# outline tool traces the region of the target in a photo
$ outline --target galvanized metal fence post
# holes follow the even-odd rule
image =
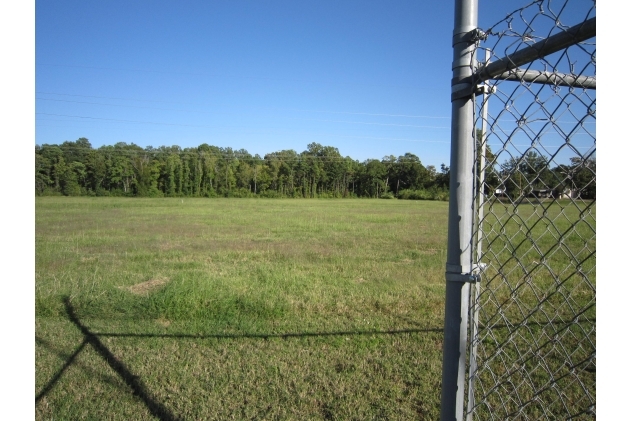
[[[477,161],[479,170],[477,183],[478,195],[476,203],[478,210],[475,238],[476,243],[475,258],[478,272],[483,271],[483,262],[479,259],[482,255],[482,243],[483,239],[482,230],[482,223],[484,216],[484,204],[486,200],[485,189],[486,158],[487,148],[487,129],[488,107],[488,96],[491,90],[489,85],[485,82],[482,86],[482,104],[481,121],[482,125],[480,135],[480,139],[475,138],[479,143]],[[474,417],[472,413],[475,401],[474,388],[475,379],[477,368],[477,347],[479,315],[479,306],[476,305],[480,294],[480,282],[476,282],[473,287],[470,312],[471,313],[470,328],[469,373],[468,387],[467,410],[466,421],[472,421]],[[491,52],[487,49],[485,53],[485,63],[489,62],[491,58]]]
[[[461,97],[452,97],[451,150],[450,167],[450,199],[448,225],[448,238],[446,272],[446,295],[444,328],[441,409],[441,421],[463,420],[470,282],[473,278],[473,207],[475,174],[474,163],[475,148],[473,86],[472,70],[474,66],[475,37],[477,33],[477,0],[456,0],[453,38],[452,93],[468,91],[468,95]]]

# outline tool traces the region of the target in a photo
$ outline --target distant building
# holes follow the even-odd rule
[[[564,199],[573,199],[578,198],[579,195],[577,190],[574,190],[567,188],[563,190],[563,191],[559,196],[559,198]]]
[[[535,189],[530,193],[534,196],[538,198],[552,198],[554,197],[553,190],[551,189]]]

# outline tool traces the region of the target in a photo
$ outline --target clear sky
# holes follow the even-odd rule
[[[414,152],[425,165],[449,164],[450,124],[451,35],[453,28],[453,2],[342,0],[259,1],[247,0],[215,1],[93,1],[59,0],[36,2],[36,144],[57,144],[87,136],[94,147],[122,142],[154,147],[175,145],[191,147],[206,143],[262,155],[284,149],[303,151],[310,142],[337,147],[342,155],[361,160]],[[494,0],[481,9],[481,23],[491,24],[513,9]]]
[[[453,1],[290,0],[172,1],[141,0],[131,1],[110,0],[102,2],[70,0],[36,1],[36,144],[56,144],[86,136],[95,147],[123,142],[155,147],[177,145],[190,148],[204,143],[262,155],[289,148],[301,152],[312,142],[337,147],[342,155],[361,160],[414,152],[425,165],[449,164],[450,124],[451,35],[453,28]],[[481,1],[479,25],[486,28],[527,2]]]

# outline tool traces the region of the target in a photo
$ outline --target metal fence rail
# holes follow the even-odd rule
[[[452,174],[447,272],[447,290],[441,419],[595,419],[596,315],[596,90],[596,2],[589,0],[533,1],[484,31],[477,28],[477,1],[457,0],[454,39],[454,76],[452,80]]]

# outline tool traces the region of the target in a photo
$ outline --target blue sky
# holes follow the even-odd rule
[[[453,28],[453,2],[389,1],[281,1],[157,1],[153,0],[92,2],[61,0],[36,2],[36,144],[56,144],[86,136],[95,147],[123,142],[154,147],[176,145],[190,148],[204,143],[262,155],[289,148],[301,152],[312,142],[337,147],[342,155],[361,160],[414,152],[425,165],[449,164],[450,124],[451,35]],[[480,5],[480,27],[489,26],[524,3],[493,0]]]
[[[186,148],[204,143],[262,154],[285,149],[304,150],[311,141],[337,147],[343,155],[362,160],[411,152],[419,156],[426,166],[449,162],[450,117],[451,35],[453,23],[453,2],[436,2],[432,8],[419,1],[185,1],[93,1],[36,1],[36,144],[54,144],[87,136],[94,147],[123,141],[145,146],[179,145]]]

